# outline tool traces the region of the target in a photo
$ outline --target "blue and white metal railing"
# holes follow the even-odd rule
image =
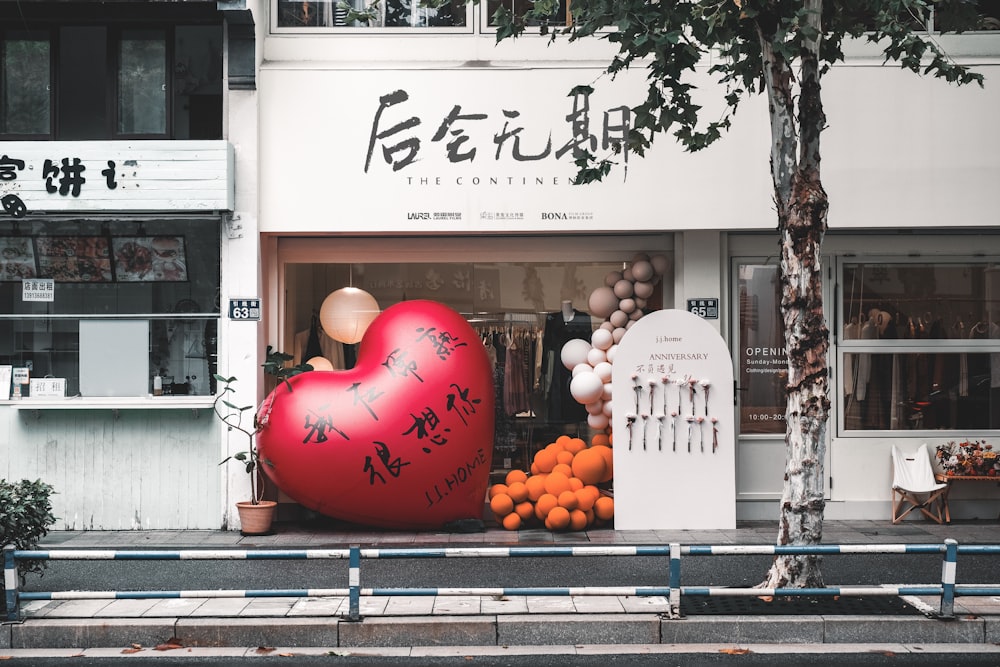
[[[344,597],[349,599],[348,619],[360,620],[360,597],[365,596],[439,596],[460,595],[483,596],[581,596],[604,595],[635,596],[666,596],[671,618],[679,617],[681,596],[936,596],[940,598],[939,618],[953,618],[955,595],[983,596],[1000,594],[1000,585],[956,585],[957,558],[959,554],[1000,555],[1000,545],[961,545],[948,538],[943,544],[761,545],[702,545],[682,546],[678,544],[643,546],[389,548],[384,549],[353,547],[342,549],[270,550],[159,550],[150,551],[74,550],[41,551],[4,549],[4,579],[8,621],[18,620],[21,602],[38,600],[171,598]],[[348,588],[313,589],[22,592],[18,589],[17,560],[291,560],[295,559],[348,559]],[[423,587],[361,588],[361,561],[365,559],[556,557],[568,556],[669,556],[668,586],[614,587],[541,587],[457,588]],[[941,584],[861,586],[840,586],[820,588],[746,588],[681,586],[681,556],[760,555],[830,555],[835,554],[943,554]]]

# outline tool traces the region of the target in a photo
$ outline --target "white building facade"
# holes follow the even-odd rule
[[[712,148],[690,155],[662,136],[644,158],[625,157],[602,184],[572,186],[577,150],[607,151],[628,125],[628,108],[643,98],[642,71],[627,72],[612,81],[600,73],[611,52],[600,42],[569,44],[532,35],[498,44],[488,21],[496,2],[431,10],[390,3],[365,27],[333,3],[211,3],[226,31],[221,135],[214,146],[228,155],[229,198],[181,217],[209,219],[219,256],[217,301],[179,320],[217,323],[217,371],[239,379],[240,404],[262,400],[267,385],[260,369],[267,345],[305,360],[320,353],[335,367],[350,367],[356,348],[325,338],[316,320],[325,296],[342,286],[355,285],[373,294],[382,308],[416,297],[440,300],[464,314],[496,357],[497,422],[492,469],[528,468],[533,452],[561,434],[591,436],[585,413],[566,393],[558,361],[559,342],[584,335],[560,315],[566,301],[583,330],[600,324],[589,315],[588,295],[639,254],[665,256],[669,267],[646,306],[698,311],[719,331],[733,353],[737,519],[776,518],[784,464],[783,338],[777,307],[777,236],[769,176],[766,101],[756,97],[741,107],[731,132]],[[889,520],[891,449],[974,440],[1000,443],[1000,220],[992,193],[1000,179],[1000,135],[991,127],[1000,101],[1000,34],[986,30],[940,40],[952,55],[986,75],[986,87],[957,88],[882,65],[878,53],[859,43],[824,79],[823,179],[831,204],[824,254],[827,317],[832,334],[827,517]],[[217,462],[242,446],[210,416],[212,387],[186,395],[150,396],[158,369],[150,361],[141,388],[105,397],[7,399],[0,426],[9,443],[0,453],[5,478],[42,478],[55,485],[60,528],[236,528],[232,503],[246,495],[246,476]],[[131,212],[95,202],[89,236],[144,238],[171,203]],[[1,237],[35,237],[69,236],[64,227],[81,214],[34,211],[22,219],[2,218]],[[954,518],[996,517],[1000,499],[995,484],[956,486],[950,506]],[[22,284],[7,282],[12,325],[28,311],[41,323],[60,321],[58,308],[23,301]],[[720,106],[707,74],[700,86],[707,112]],[[150,323],[179,319],[175,304],[163,312],[141,312]],[[286,518],[302,516],[301,508],[272,488]],[[259,302],[259,320],[242,317],[229,306]],[[26,359],[13,348],[0,363],[23,369]],[[131,310],[97,320],[142,320]],[[55,279],[55,305],[71,287]],[[192,245],[187,227],[167,233]],[[719,483],[706,463],[705,484]]]

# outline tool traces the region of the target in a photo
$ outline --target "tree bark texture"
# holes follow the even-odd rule
[[[829,334],[823,311],[821,247],[827,223],[828,197],[821,184],[819,138],[825,122],[820,92],[818,61],[818,41],[806,44],[801,53],[798,87],[798,114],[795,118],[795,76],[788,61],[774,49],[767,35],[761,34],[772,133],[771,166],[780,235],[781,311],[784,322],[788,374],[786,416],[786,461],[777,544],[812,545],[821,542],[825,501],[824,468],[827,418],[829,410],[827,357]],[[778,556],[774,561],[761,588],[823,587],[819,556]],[[812,0],[817,28],[821,0]]]

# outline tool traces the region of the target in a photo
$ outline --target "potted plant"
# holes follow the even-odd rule
[[[262,499],[263,481],[260,474],[262,465],[274,466],[270,461],[261,457],[256,445],[256,437],[262,427],[254,405],[239,406],[228,400],[228,395],[235,392],[234,385],[238,378],[215,374],[214,378],[218,384],[218,392],[213,405],[214,413],[226,426],[229,431],[238,431],[246,436],[248,445],[246,449],[226,457],[219,465],[235,460],[243,465],[249,478],[251,489],[250,500],[236,502],[241,524],[241,533],[249,535],[257,535],[269,533],[277,505],[276,501]],[[292,356],[274,351],[268,346],[266,354],[266,361],[262,366],[266,374],[286,383],[290,392],[292,388],[287,379],[296,374],[312,370],[312,366],[308,364],[285,366]],[[252,422],[248,424],[246,414],[248,410],[252,411]]]

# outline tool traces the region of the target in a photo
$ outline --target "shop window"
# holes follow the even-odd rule
[[[784,337],[784,324],[780,312],[781,289],[778,265],[752,264],[741,264],[737,266],[738,280],[737,291],[739,300],[737,361],[738,367],[738,397],[741,434],[785,434],[787,364]]]
[[[142,224],[131,221],[73,221],[21,221],[0,227],[0,372],[7,366],[35,379],[60,380],[65,398],[104,396],[135,397],[155,393],[211,396],[215,390],[220,273],[220,238],[217,220],[163,220]],[[22,396],[30,395],[30,384],[19,388]],[[0,400],[6,397],[1,386]]]
[[[454,0],[442,3],[417,0],[389,0],[382,2],[368,2],[364,0],[321,0],[316,2],[302,1],[278,0],[277,4],[278,12],[277,27],[282,28],[310,27],[373,28],[413,28],[462,27],[468,24],[469,5],[462,0]]]
[[[974,30],[987,31],[1000,31],[1000,2],[996,0],[977,0],[973,2],[944,5],[935,5],[935,29],[941,31],[950,31],[955,29],[956,20],[964,22],[970,19],[974,22]]]
[[[496,12],[502,10],[511,14],[515,17],[523,16],[527,11],[542,7],[542,3],[531,0],[487,0],[486,8],[490,26],[498,25],[494,19]],[[554,0],[547,5],[545,11],[551,7],[551,12],[542,17],[530,20],[528,25],[535,26],[546,25],[552,27],[566,26],[570,24],[569,2]]]
[[[166,135],[167,65],[166,42],[165,30],[153,30],[123,30],[118,45],[117,71],[118,79],[118,92],[117,135]]]
[[[588,425],[586,408],[572,398],[568,387],[573,374],[561,363],[561,347],[573,337],[588,340],[602,321],[587,312],[589,295],[614,271],[622,271],[622,263],[606,261],[566,262],[436,262],[340,264],[287,263],[284,276],[285,314],[283,346],[299,362],[322,355],[334,369],[352,367],[358,346],[339,343],[324,333],[318,312],[327,294],[349,285],[364,289],[375,298],[382,310],[404,300],[429,299],[446,304],[463,314],[481,338],[493,363],[496,408],[494,469],[529,469],[534,453],[564,434],[590,439],[595,434]],[[663,308],[663,283],[644,304],[647,311]]]
[[[840,415],[845,431],[952,430],[964,434],[971,430],[1000,429],[1000,265],[973,261],[949,263],[845,263],[841,266],[839,311],[841,387]]]
[[[51,44],[47,33],[34,31],[10,31],[0,45],[0,81],[2,85],[0,92],[0,131],[4,134],[24,135],[47,134],[50,126]]]
[[[50,28],[29,31],[0,29],[0,135],[5,139],[99,140],[130,137],[185,139],[222,139],[222,25],[181,25],[150,28],[136,28],[99,25],[55,25]]]

